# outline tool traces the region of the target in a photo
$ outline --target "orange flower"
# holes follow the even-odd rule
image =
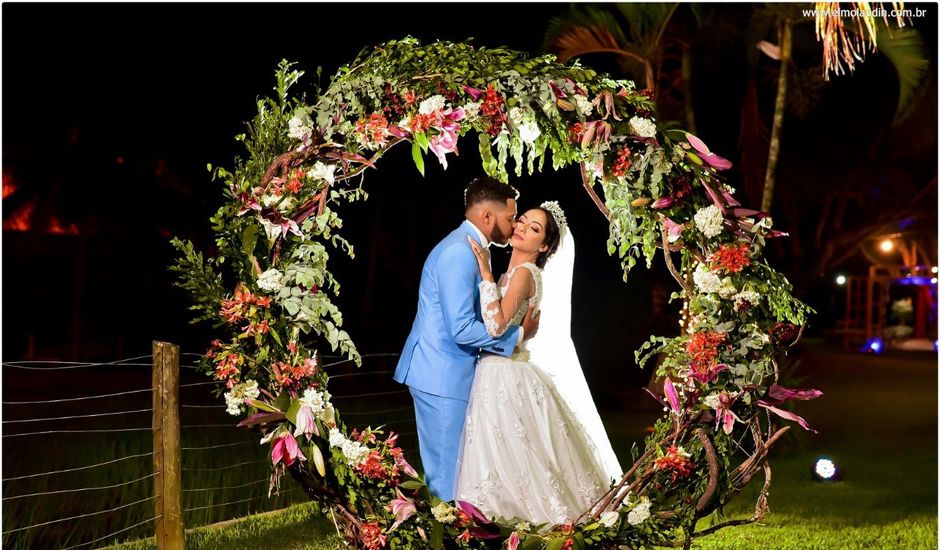
[[[728,273],[737,273],[743,270],[750,262],[750,249],[748,243],[739,243],[722,245],[717,252],[714,253],[707,259],[713,271],[725,270]]]

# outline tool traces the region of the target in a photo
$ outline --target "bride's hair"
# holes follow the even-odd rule
[[[557,250],[560,244],[561,237],[559,225],[552,213],[543,207],[539,206],[534,208],[542,211],[545,215],[547,222],[545,226],[545,230],[543,243],[548,247],[546,251],[539,253],[535,263],[542,270],[548,260]]]

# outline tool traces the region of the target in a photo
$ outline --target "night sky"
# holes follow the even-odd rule
[[[352,60],[362,47],[405,36],[460,41],[472,36],[480,46],[503,46],[538,54],[549,18],[567,11],[566,4],[377,4],[31,5],[3,4],[3,220],[25,203],[35,202],[34,226],[55,218],[65,229],[74,224],[78,235],[3,231],[3,359],[14,359],[25,355],[31,334],[36,355],[67,358],[73,324],[79,326],[80,355],[107,358],[148,353],[152,338],[182,343],[184,351],[203,351],[212,334],[208,328],[187,326],[189,297],[172,286],[170,236],[190,238],[205,252],[211,244],[208,219],[221,202],[221,189],[209,181],[206,163],[230,167],[239,147],[232,138],[255,112],[255,98],[272,92],[274,66],[284,57],[308,72],[299,87],[311,92],[318,65],[323,67],[323,85],[339,66]],[[432,246],[462,220],[462,187],[481,171],[474,138],[466,138],[446,174],[431,157],[424,178],[414,169],[408,149],[392,150],[364,180],[371,200],[340,211],[358,256],[353,261],[333,255],[332,266],[344,286],[339,301],[350,334],[363,352],[399,352],[414,316],[421,265]],[[677,331],[676,317],[665,301],[674,286],[661,265],[648,272],[639,265],[624,286],[618,260],[606,255],[606,223],[582,189],[576,168],[553,172],[549,166],[544,173],[511,180],[522,191],[520,210],[554,198],[566,209],[578,246],[574,291],[575,341],[590,380],[613,375],[646,382],[633,365],[633,351],[652,333],[671,335]],[[714,35],[691,46],[700,54],[693,75],[698,133],[716,152],[737,162],[739,113],[748,77],[748,52],[716,27]],[[827,110],[789,126],[783,162],[801,153],[797,143],[812,151],[830,128],[847,137],[824,154],[852,149],[891,117],[872,105],[894,105],[896,88],[885,82],[885,61],[874,58],[855,75],[859,82],[838,81],[825,91]],[[914,25],[923,31],[936,59],[936,11]],[[725,25],[747,22],[749,6],[725,6]],[[760,100],[770,121],[773,88],[762,80]],[[590,65],[616,71],[611,61],[600,58]],[[795,170],[810,171],[816,159],[809,157]],[[936,147],[936,123],[928,130]],[[508,258],[495,254],[496,269]]]

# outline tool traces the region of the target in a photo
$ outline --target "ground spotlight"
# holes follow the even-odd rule
[[[842,472],[838,465],[830,459],[825,457],[821,457],[816,460],[813,466],[813,477],[815,481],[822,482],[828,482],[841,481],[842,477]]]
[[[893,241],[889,240],[890,239],[885,239],[880,243],[880,247],[882,251],[886,252],[890,252],[894,247]]]
[[[865,344],[860,351],[867,353],[880,354],[884,349],[884,341],[880,338],[876,337],[868,340]]]
[[[836,283],[841,286],[845,284],[847,280],[847,278],[843,275],[838,275],[836,278]]]

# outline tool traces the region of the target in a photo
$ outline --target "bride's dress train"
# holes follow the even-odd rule
[[[612,478],[619,476],[619,472],[609,471],[594,442],[560,393],[552,377],[529,360],[529,352],[523,345],[510,358],[484,354],[477,363],[457,466],[455,498],[472,503],[489,517],[515,518],[535,523],[562,524],[573,520],[590,507],[608,490]],[[516,270],[529,269],[535,280],[535,294],[529,302],[537,304],[541,297],[541,271],[533,264],[524,264],[504,276],[499,288],[504,292]],[[509,325],[520,324],[529,303],[523,301]],[[480,300],[487,304],[498,298],[491,292]]]

